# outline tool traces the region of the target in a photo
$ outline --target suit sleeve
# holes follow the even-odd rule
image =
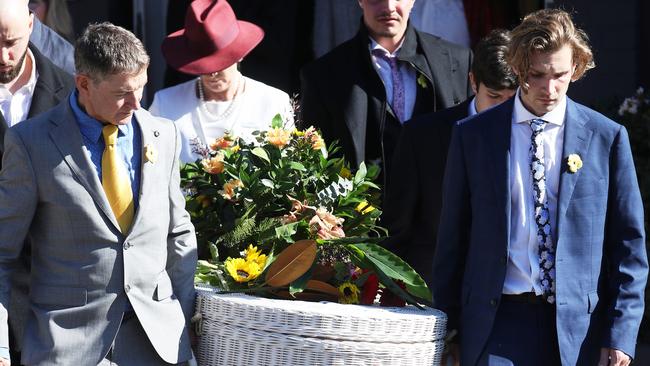
[[[310,126],[313,126],[321,131],[324,138],[328,144],[331,143],[332,132],[328,128],[327,121],[330,119],[324,106],[318,89],[315,83],[315,78],[311,77],[310,73],[307,69],[303,69],[300,74],[301,84],[300,115],[300,121],[303,125],[298,128],[306,128]]]
[[[435,306],[448,314],[448,329],[458,329],[461,301],[462,278],[469,244],[469,233],[472,223],[469,186],[463,147],[461,126],[456,125],[453,131],[445,172],[443,188],[443,202],[437,242],[433,265],[433,297]]]
[[[30,158],[22,141],[14,129],[9,129],[6,134],[4,142],[5,150],[3,157],[2,168],[0,172],[0,301],[1,305],[0,314],[0,347],[8,347],[8,329],[7,318],[11,289],[10,278],[12,270],[16,263],[20,254],[37,206],[37,194],[36,181]]]
[[[167,271],[171,279],[174,291],[181,304],[188,325],[192,314],[195,296],[194,285],[194,275],[197,263],[197,245],[195,233],[190,217],[185,208],[185,199],[180,188],[179,156],[181,143],[180,134],[174,125],[176,145],[174,156],[174,161],[169,182],[170,220],[167,244],[168,248]]]
[[[610,175],[609,194],[604,249],[605,263],[607,263],[606,314],[608,325],[603,346],[618,349],[629,355],[634,356],[636,339],[644,310],[644,294],[648,273],[648,263],[645,242],[643,207],[628,137],[626,130],[622,126],[614,141],[610,158]]]
[[[385,193],[385,202],[382,220],[389,231],[389,236],[382,245],[409,263],[410,259],[406,257],[410,248],[414,212],[418,204],[418,196],[419,188],[412,186],[419,184],[416,162],[417,157],[413,152],[414,144],[411,137],[412,128],[405,126],[392,159],[392,166],[396,166],[400,169],[391,169],[390,180],[391,184],[387,185],[387,189]],[[425,279],[429,283],[429,279]]]

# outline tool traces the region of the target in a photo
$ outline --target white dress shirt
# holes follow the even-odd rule
[[[403,44],[403,40],[393,53],[389,52],[370,37],[371,42],[369,47],[373,67],[378,73],[384,85],[387,103],[392,106],[393,102],[393,83],[390,65],[387,61],[379,57],[374,56],[372,51],[376,50],[380,50],[392,57],[397,57]],[[417,93],[416,80],[416,71],[412,66],[405,62],[399,62],[399,68],[404,86],[404,97],[405,101],[404,112],[404,121],[399,121],[402,123],[411,119],[415,105]]]
[[[539,276],[539,258],[538,253],[537,228],[534,219],[534,204],[529,155],[532,131],[528,122],[535,117],[547,121],[543,134],[544,158],[546,173],[546,193],[550,218],[552,239],[556,241],[557,206],[564,134],[564,122],[567,102],[565,96],[553,110],[539,117],[534,115],[524,107],[520,99],[520,89],[515,97],[511,128],[510,182],[511,192],[511,225],[506,276],[503,290],[503,294],[518,294],[526,292],[534,292],[538,295],[542,294]]]
[[[38,76],[36,69],[35,61],[31,51],[27,48],[27,55],[19,73],[19,77],[23,73],[29,61],[31,64],[31,69],[30,76],[26,84],[12,94],[5,84],[0,84],[0,110],[9,128],[26,119],[28,115],[31,103]]]

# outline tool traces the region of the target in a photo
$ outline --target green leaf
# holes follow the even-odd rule
[[[359,184],[365,179],[367,172],[366,166],[364,162],[361,162],[360,166],[355,175],[354,180],[354,184],[357,185]]]
[[[275,185],[273,181],[269,179],[264,178],[259,181],[265,186],[272,189],[275,188]]]
[[[290,161],[290,166],[293,170],[302,171],[306,171],[306,169],[304,165],[298,162],[296,162],[292,161],[291,163]]]
[[[253,155],[257,156],[266,161],[269,163],[271,162],[267,153],[263,148],[259,147],[256,147],[251,150],[251,151]]]
[[[361,244],[350,244],[358,249],[365,254],[365,258],[372,263],[377,270],[379,276],[379,272],[395,280],[400,280],[406,284],[409,293],[424,300],[431,301],[432,295],[425,282],[415,270],[398,256],[386,249],[376,244],[363,243]]]
[[[299,223],[300,222],[296,222],[288,224],[275,228],[276,236],[277,238],[285,240],[288,243],[293,243],[294,241],[292,237],[296,232],[296,228]]]
[[[311,278],[313,270],[313,265],[308,271],[299,278],[291,283],[289,287],[289,292],[291,296],[293,296],[297,293],[302,292],[305,288],[308,282]]]
[[[272,120],[271,125],[272,128],[283,128],[284,124],[281,114],[279,114],[279,113],[275,115]]]

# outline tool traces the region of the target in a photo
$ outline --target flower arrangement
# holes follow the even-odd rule
[[[377,244],[387,232],[375,223],[382,212],[376,207],[380,188],[371,181],[380,173],[378,167],[361,165],[353,174],[343,159],[329,157],[338,150],[334,145],[327,147],[318,131],[311,127],[303,131],[283,129],[281,116],[275,116],[270,130],[254,133],[255,141],[247,142],[234,136],[226,135],[207,146],[194,145],[202,159],[182,167],[182,185],[186,191],[187,205],[197,232],[200,259],[195,278],[196,282],[210,284],[224,291],[255,293],[261,296],[358,304],[373,304],[378,297],[382,305],[391,306],[429,304],[432,296],[423,279],[407,264],[395,255]]]

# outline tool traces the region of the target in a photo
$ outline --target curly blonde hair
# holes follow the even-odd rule
[[[583,77],[586,72],[595,67],[592,51],[588,42],[588,36],[583,30],[576,27],[568,13],[558,9],[543,9],[527,15],[518,26],[511,31],[511,41],[508,52],[508,62],[517,74],[521,87],[527,88],[526,79],[529,71],[531,54],[539,52],[544,53],[557,51],[566,45],[571,46],[573,57],[573,62],[576,68],[572,78],[574,82]]]

